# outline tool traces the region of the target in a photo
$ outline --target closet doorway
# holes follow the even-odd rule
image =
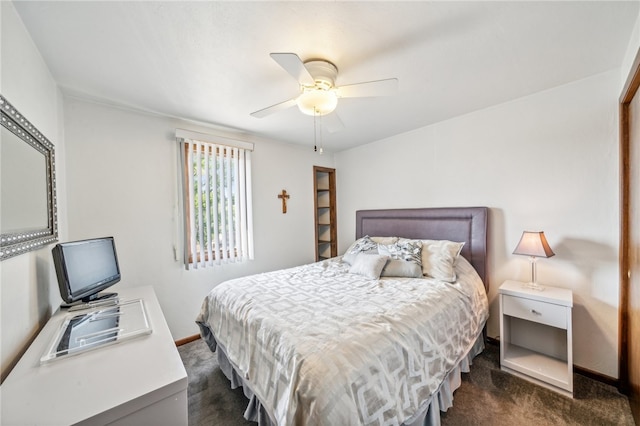
[[[638,91],[640,84],[640,52],[639,50],[625,85],[620,100],[620,236],[620,353],[619,376],[620,390],[628,395],[635,422],[640,425],[640,95]]]

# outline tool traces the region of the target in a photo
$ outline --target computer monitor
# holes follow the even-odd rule
[[[98,294],[103,290],[115,284],[120,281],[121,275],[113,237],[105,237],[56,244],[52,251],[61,297],[68,304],[79,301],[85,302],[114,296],[116,293]]]

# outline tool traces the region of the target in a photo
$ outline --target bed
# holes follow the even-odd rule
[[[487,208],[482,207],[367,210],[356,211],[356,240],[343,256],[307,265],[230,280],[215,287],[206,297],[196,320],[203,338],[216,354],[222,371],[229,378],[232,388],[242,387],[249,401],[244,417],[263,425],[440,425],[440,413],[453,405],[453,391],[460,385],[461,372],[468,372],[472,359],[484,349],[483,329],[488,317],[487,286]]]

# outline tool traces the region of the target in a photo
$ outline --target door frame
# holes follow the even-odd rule
[[[629,377],[629,342],[628,338],[629,322],[630,248],[630,190],[630,177],[631,167],[629,159],[630,151],[630,133],[629,110],[631,102],[640,88],[640,49],[635,58],[621,94],[619,107],[620,123],[620,144],[619,148],[620,162],[620,234],[619,257],[620,300],[619,317],[619,372],[618,389],[625,394],[629,394],[630,390]]]

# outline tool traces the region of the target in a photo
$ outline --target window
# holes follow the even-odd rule
[[[233,146],[183,137],[179,137],[181,144],[181,156],[182,162],[184,219],[185,227],[184,238],[184,259],[187,269],[204,267],[215,264],[244,261],[253,259],[253,248],[251,194],[251,150],[242,147],[242,143],[237,143]],[[191,133],[186,131],[177,131],[178,136]]]

